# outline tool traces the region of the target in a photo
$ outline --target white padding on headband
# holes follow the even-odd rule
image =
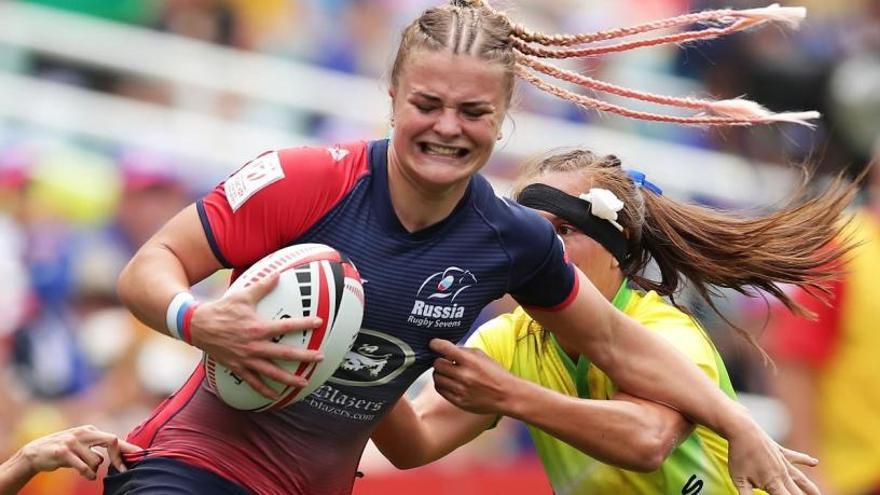
[[[589,202],[591,205],[591,214],[599,218],[609,221],[619,231],[623,232],[623,227],[617,221],[619,211],[623,209],[624,204],[612,191],[602,188],[591,188],[588,192],[580,195],[579,198]]]

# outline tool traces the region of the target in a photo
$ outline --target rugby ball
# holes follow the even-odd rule
[[[323,321],[322,327],[301,332],[293,332],[272,340],[291,346],[321,351],[325,357],[320,363],[306,363],[276,360],[277,365],[309,380],[305,388],[292,387],[264,377],[264,381],[278,393],[279,399],[273,400],[262,396],[225,366],[206,354],[204,364],[208,388],[227,404],[236,409],[255,412],[280,409],[305,397],[326,381],[336,370],[353,344],[361,325],[364,308],[364,296],[360,277],[354,265],[343,255],[331,247],[320,244],[300,244],[281,249],[259,260],[237,278],[228,288],[227,293],[241,290],[275,273],[280,273],[278,285],[256,304],[256,312],[262,318],[269,320],[318,315]]]

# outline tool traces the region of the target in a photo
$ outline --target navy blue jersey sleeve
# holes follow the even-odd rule
[[[549,222],[530,211],[524,210],[523,215],[527,220],[522,223],[524,227],[507,246],[513,256],[509,292],[521,305],[555,310],[564,308],[573,298],[577,290],[574,268],[565,255],[562,243]]]
[[[482,203],[486,219],[496,229],[502,248],[506,253],[510,261],[510,274],[506,291],[521,304],[547,310],[560,309],[566,306],[573,298],[577,291],[574,267],[568,262],[561,242],[550,223],[533,211],[511,201],[499,198],[493,194],[486,194]],[[487,184],[478,184],[479,189],[491,187]]]

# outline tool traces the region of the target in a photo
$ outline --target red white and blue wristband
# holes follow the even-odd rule
[[[170,335],[191,345],[191,340],[190,325],[194,311],[199,304],[191,293],[186,290],[175,295],[168,307],[166,314],[166,324]]]

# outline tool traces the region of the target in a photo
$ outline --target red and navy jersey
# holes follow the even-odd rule
[[[311,395],[279,412],[247,413],[228,408],[206,389],[199,369],[188,383],[130,436],[153,455],[179,459],[211,470],[258,493],[301,493],[342,494],[350,492],[360,455],[376,424],[416,378],[429,368],[436,357],[427,344],[434,337],[460,342],[483,307],[508,292],[522,303],[547,309],[564,306],[576,294],[576,278],[551,225],[535,213],[495,195],[489,183],[480,176],[473,177],[463,199],[446,219],[421,231],[408,232],[398,221],[389,197],[387,169],[388,140],[320,148],[287,149],[263,155],[241,169],[196,204],[213,253],[222,264],[235,270],[234,276],[265,255],[287,245],[310,242],[327,244],[348,255],[363,277],[366,304],[362,330],[337,372]]]

